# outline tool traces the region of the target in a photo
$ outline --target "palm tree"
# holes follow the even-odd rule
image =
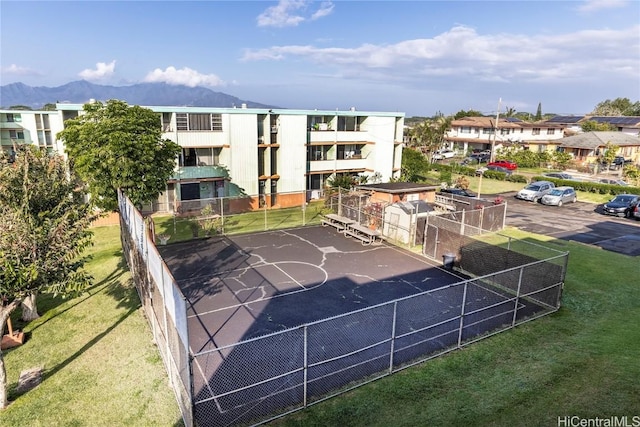
[[[409,132],[409,145],[413,148],[417,148],[429,158],[431,158],[431,154],[442,147],[445,141],[446,132],[450,129],[452,118],[453,117],[440,115],[433,119],[428,119],[412,128]]]

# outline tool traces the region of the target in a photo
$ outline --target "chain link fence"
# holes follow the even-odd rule
[[[435,259],[447,254],[455,256],[451,266],[465,279],[451,285],[252,339],[196,353],[189,351],[185,301],[170,273],[158,255],[150,236],[157,235],[162,224],[156,220],[147,234],[144,220],[126,198],[121,197],[120,203],[123,247],[154,335],[187,425],[210,426],[255,425],[262,424],[335,396],[372,381],[552,312],[559,310],[568,255],[534,244],[486,232],[478,223],[501,228],[504,207],[495,205],[425,217],[422,235],[423,253]],[[384,203],[375,206],[366,194],[355,192],[336,192],[317,204],[319,213],[332,211],[366,225],[384,227]],[[234,221],[234,215],[225,215],[225,222]],[[417,237],[420,224],[416,221],[413,226]],[[259,226],[266,227],[271,223],[265,219]]]
[[[557,275],[551,283],[529,280],[537,270],[534,264],[467,280],[449,286],[243,342],[193,355],[194,372],[198,373],[194,382],[195,420],[202,426],[254,425],[264,423],[447,352],[458,349],[478,340],[555,311],[559,308],[564,275]]]
[[[194,425],[193,418],[191,391],[192,393],[186,310],[186,301],[149,235],[146,221],[126,196],[119,192],[118,196],[120,219],[121,241],[124,255],[132,275],[146,317],[150,325],[153,337],[168,373],[170,385],[175,393],[185,425],[189,427]]]

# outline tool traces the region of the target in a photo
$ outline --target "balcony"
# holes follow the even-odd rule
[[[322,130],[314,131],[308,131],[308,139],[309,143],[328,142],[365,142],[369,140],[369,136],[367,131],[337,131],[333,130],[321,131]]]
[[[170,179],[173,180],[190,180],[208,178],[221,178],[228,177],[228,172],[226,168],[221,166],[210,166],[190,166],[180,167],[175,171]]]
[[[350,158],[352,159],[336,160],[320,160],[308,162],[308,168],[309,172],[332,171],[350,171],[356,169],[366,169],[368,165],[368,161],[366,159],[358,158]]]

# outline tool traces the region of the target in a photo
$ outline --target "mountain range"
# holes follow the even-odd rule
[[[110,99],[117,99],[125,101],[131,105],[154,106],[182,106],[205,107],[219,107],[226,108],[241,107],[244,103],[249,108],[281,108],[275,106],[262,104],[238,98],[221,92],[216,92],[203,87],[192,87],[162,83],[143,83],[126,86],[111,86],[95,84],[82,80],[72,82],[56,87],[33,87],[19,82],[0,86],[0,108],[7,108],[20,105],[38,109],[49,103],[71,103],[84,104],[93,99],[104,102]]]

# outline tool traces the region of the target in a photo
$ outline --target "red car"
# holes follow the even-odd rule
[[[487,166],[497,166],[505,168],[509,170],[514,170],[518,167],[516,163],[510,161],[504,160],[496,160],[496,161],[488,163]]]

